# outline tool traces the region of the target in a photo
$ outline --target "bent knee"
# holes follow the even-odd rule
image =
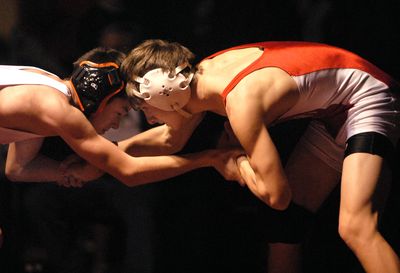
[[[340,214],[339,221],[338,231],[340,236],[348,245],[353,246],[367,242],[371,238],[378,232],[377,225],[376,221],[373,216],[363,216],[351,214],[344,215]]]

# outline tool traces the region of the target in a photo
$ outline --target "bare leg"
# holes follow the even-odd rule
[[[391,273],[400,273],[400,262],[398,257],[391,247],[381,235],[378,230],[378,211],[383,199],[379,194],[385,192],[379,190],[384,187],[383,181],[389,181],[386,177],[387,172],[385,170],[381,171],[383,164],[383,159],[379,156],[363,153],[356,153],[346,157],[344,162],[342,180],[341,197],[339,221],[339,232],[342,238],[355,254],[364,268],[369,273],[376,273],[380,272]]]

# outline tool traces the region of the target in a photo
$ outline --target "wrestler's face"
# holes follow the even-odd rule
[[[176,112],[174,111],[164,111],[157,108],[148,104],[144,101],[140,106],[140,110],[142,110],[143,111],[145,116],[148,123],[152,125],[157,124],[166,124],[174,128],[178,128],[180,125],[182,121],[182,116]]]
[[[103,134],[111,128],[118,130],[121,119],[126,116],[130,108],[129,100],[117,97],[112,99],[104,108],[103,111],[95,115],[91,115],[89,119],[93,126],[96,130],[98,134]]]

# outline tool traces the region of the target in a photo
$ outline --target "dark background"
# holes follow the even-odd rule
[[[0,188],[0,223],[6,234],[4,245],[0,252],[0,272],[127,272],[176,272],[242,272],[251,273],[266,272],[266,242],[269,212],[250,192],[234,183],[224,181],[213,169],[201,169],[170,180],[135,188],[128,188],[108,176],[79,189],[60,188],[52,184],[12,183],[1,177]],[[248,0],[241,3],[212,0],[188,1],[75,0],[2,0],[0,11],[0,64],[34,65],[51,71],[62,77],[68,76],[72,68],[72,62],[85,52],[99,45],[111,45],[126,52],[143,39],[160,38],[181,42],[195,53],[198,60],[218,50],[243,43],[272,40],[298,40],[324,42],[351,50],[374,63],[396,78],[400,77],[399,33],[400,9],[397,1],[272,0],[260,1]],[[362,272],[356,260],[337,235],[338,192],[337,188],[318,214],[312,235],[305,244],[304,272]],[[225,120],[209,114],[184,151],[195,151],[214,146]],[[397,251],[400,244],[398,178],[396,181],[382,229]],[[275,140],[284,162],[303,127],[303,123],[292,123],[273,129]],[[49,138],[42,152],[61,160],[69,151],[57,138]],[[6,147],[2,146],[3,159],[6,154]]]

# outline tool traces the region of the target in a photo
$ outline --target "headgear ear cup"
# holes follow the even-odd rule
[[[122,91],[124,87],[124,83],[121,79],[119,72],[119,66],[113,62],[102,63],[98,64],[90,61],[83,61],[73,72],[71,78],[71,82],[74,89],[78,96],[78,103],[81,109],[87,116],[93,113],[98,113],[102,111],[104,107],[111,97]]]
[[[135,90],[131,90],[135,95],[145,100],[149,104],[159,109],[166,111],[175,111],[187,117],[191,115],[182,109],[189,101],[191,94],[190,83],[193,77],[192,73],[187,79],[183,74],[179,73],[186,67],[179,66],[175,69],[175,73],[165,72],[160,68],[154,69],[149,71],[142,77],[136,77],[135,81],[139,83],[139,91]]]

